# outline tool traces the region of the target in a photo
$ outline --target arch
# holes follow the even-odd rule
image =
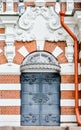
[[[59,74],[60,70],[60,66],[58,62],[55,57],[51,54],[47,52],[43,51],[39,51],[31,53],[30,54],[26,56],[26,57],[23,61],[20,68],[21,70],[21,72],[58,72]]]

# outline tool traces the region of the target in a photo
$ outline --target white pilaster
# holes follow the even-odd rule
[[[16,15],[9,15],[7,14],[6,16],[2,15],[0,16],[3,24],[4,24],[5,28],[5,37],[6,45],[4,49],[4,52],[6,57],[8,61],[8,63],[12,63],[13,61],[13,59],[15,55],[14,39],[15,36],[14,27],[18,19],[18,16]]]

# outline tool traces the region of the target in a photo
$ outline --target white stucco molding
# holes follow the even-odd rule
[[[52,41],[65,41],[68,34],[67,33],[61,26],[60,22],[60,18],[58,14],[54,11],[54,7],[53,6],[47,7],[41,7],[41,8],[36,6],[34,7],[30,6],[26,9],[25,13],[21,16],[15,29],[15,38],[17,41],[21,41],[22,40],[23,42],[28,41],[36,40],[38,44],[37,48],[43,49],[43,45],[45,44],[40,44],[42,45],[40,46],[38,42],[40,41],[44,41],[42,42],[44,43],[45,40]],[[40,47],[38,47],[39,45]]]
[[[11,63],[13,64],[7,64],[9,63],[0,65],[0,75],[20,75],[20,65],[15,64]]]

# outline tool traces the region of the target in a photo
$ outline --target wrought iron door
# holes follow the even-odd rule
[[[60,78],[59,74],[55,73],[22,73],[21,76],[21,125],[26,126],[59,126],[60,124]]]

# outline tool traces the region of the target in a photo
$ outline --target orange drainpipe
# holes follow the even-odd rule
[[[74,41],[74,64],[75,62],[74,66],[75,80],[75,106],[76,118],[78,125],[81,125],[80,115],[79,110],[79,105],[78,101],[79,97],[78,94],[78,41],[76,36],[75,35],[70,29],[64,22],[64,20],[65,12],[62,12],[61,10],[60,15],[60,20],[61,24],[64,28],[69,34],[73,39]]]

